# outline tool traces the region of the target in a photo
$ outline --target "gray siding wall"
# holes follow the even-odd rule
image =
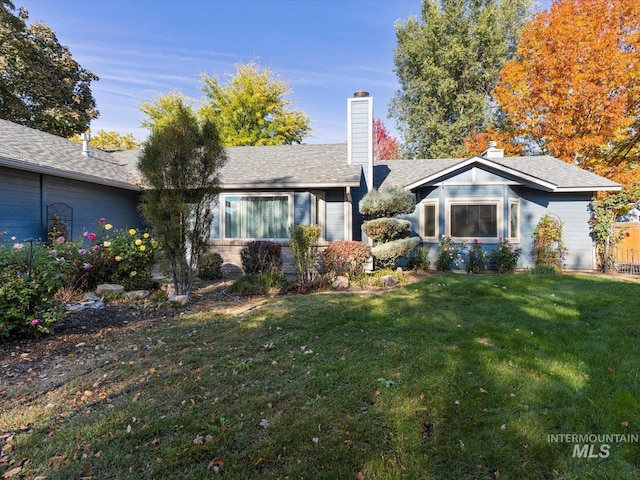
[[[349,99],[350,110],[349,127],[349,155],[350,163],[356,165],[361,165],[365,175],[366,183],[369,188],[373,188],[373,146],[372,142],[373,136],[373,99],[370,97],[357,98]]]
[[[326,192],[325,201],[325,238],[328,242],[345,240],[345,201],[344,192],[341,190],[330,190]]]
[[[425,199],[434,199],[438,201],[439,236],[446,234],[447,200],[462,198],[474,199],[501,198],[503,203],[502,221],[503,229],[500,235],[504,237],[508,235],[508,210],[509,200],[519,200],[520,230],[519,246],[523,249],[518,268],[533,268],[533,232],[540,219],[547,213],[559,217],[564,223],[563,231],[565,244],[568,250],[564,268],[572,270],[591,270],[595,268],[592,240],[589,234],[589,216],[588,207],[592,195],[588,193],[557,193],[545,192],[524,187],[505,184],[482,185],[452,185],[424,188],[417,191],[417,207],[413,214],[404,217],[412,222],[413,234],[420,234],[420,202]],[[433,265],[437,256],[438,242],[424,242],[429,249],[429,258]],[[497,242],[485,242],[484,247],[487,251],[493,249]],[[460,176],[455,180],[462,180]]]
[[[138,192],[126,190],[35,173],[0,167],[0,231],[6,232],[7,237],[15,236],[19,240],[30,238],[46,240],[47,206],[53,203],[63,202],[73,209],[73,229],[71,233],[72,239],[76,239],[83,234],[83,227],[89,230],[93,230],[99,218],[103,217],[117,229],[140,228],[143,224],[137,212]]]

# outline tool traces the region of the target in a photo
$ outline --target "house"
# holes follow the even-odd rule
[[[414,213],[405,217],[412,222],[412,235],[419,235],[434,262],[440,236],[450,235],[461,241],[479,239],[489,248],[505,236],[524,249],[518,267],[532,267],[532,233],[539,220],[546,214],[554,215],[564,222],[564,237],[567,250],[566,269],[591,270],[596,267],[593,247],[589,233],[589,202],[598,191],[620,191],[620,185],[549,156],[505,157],[495,145],[477,157],[444,159],[373,161],[373,98],[365,92],[358,92],[347,100],[348,127],[347,144],[232,147],[227,149],[228,161],[221,173],[222,191],[213,206],[214,218],[210,234],[211,248],[221,253],[226,262],[239,265],[239,251],[250,240],[265,239],[283,242],[286,255],[290,227],[295,224],[315,223],[322,227],[321,243],[363,239],[358,203],[369,189],[395,185],[415,193],[417,206]],[[137,196],[143,186],[135,167],[139,151],[107,153],[0,120],[0,229],[18,236],[44,237],[52,215],[49,210],[52,204],[63,203],[73,210],[73,231],[75,236],[100,217],[114,218],[114,225],[132,226],[142,223],[136,213]],[[25,201],[18,200],[22,191]]]

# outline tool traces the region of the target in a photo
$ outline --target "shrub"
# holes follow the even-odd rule
[[[371,247],[363,242],[353,241],[337,241],[330,244],[324,252],[325,263],[327,271],[334,275],[344,275],[353,276],[362,273],[365,265],[371,257]]]
[[[253,274],[279,272],[282,270],[281,244],[271,241],[252,241],[245,246],[241,251],[241,260],[243,269],[245,274]]]
[[[414,250],[413,255],[410,256],[408,260],[407,267],[411,270],[418,270],[427,271],[430,266],[430,262],[428,256],[428,247],[420,247]]]
[[[385,268],[390,269],[394,267],[397,260],[402,257],[407,255],[416,249],[421,240],[417,237],[410,238],[406,238],[383,243],[373,247],[371,253],[374,258],[374,268]]]
[[[292,253],[294,267],[299,280],[304,283],[312,283],[317,276],[317,271],[314,264],[317,254],[317,245],[321,232],[321,227],[318,225],[295,225],[291,231],[291,240],[290,244]]]
[[[63,304],[56,298],[56,292],[64,286],[67,280],[63,266],[48,249],[41,245],[34,245],[31,260],[31,268],[29,268],[30,248],[17,242],[12,246],[0,245],[0,338],[18,335],[29,335],[34,336],[51,332],[55,324],[64,318]]]
[[[415,210],[415,198],[414,194],[400,187],[388,187],[380,190],[372,190],[367,193],[359,203],[359,210],[362,215],[375,218],[384,217],[392,217],[396,215],[409,214]]]
[[[285,276],[280,272],[263,272],[256,274],[247,274],[235,281],[227,290],[231,294],[244,296],[253,295],[261,295],[276,294],[281,292],[287,288],[289,284]]]
[[[522,252],[521,248],[512,246],[507,238],[500,238],[498,244],[489,254],[489,260],[498,271],[500,274],[512,273],[516,267],[520,256]]]
[[[200,256],[198,266],[198,277],[203,280],[217,280],[222,278],[222,272],[223,258],[219,253],[211,251],[206,251]]]
[[[454,266],[460,265],[463,263],[462,252],[464,248],[464,242],[458,246],[455,243],[451,237],[443,235],[440,239],[438,251],[438,255],[436,261],[436,268],[441,271],[444,271],[450,269]]]
[[[485,252],[482,247],[482,242],[475,238],[473,242],[469,248],[469,261],[466,267],[466,271],[472,273],[479,273],[486,268],[487,264],[487,257]]]
[[[411,221],[388,217],[390,218],[378,218],[364,222],[362,226],[363,232],[376,244],[387,242],[397,239],[409,237],[411,226]]]
[[[406,279],[403,274],[390,269],[381,269],[370,273],[364,273],[356,276],[355,278],[351,279],[351,284],[364,288],[381,287],[387,286],[382,283],[382,277],[390,276],[402,283],[406,283]]]

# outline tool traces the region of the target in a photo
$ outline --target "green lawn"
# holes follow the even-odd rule
[[[31,478],[205,479],[219,477],[233,479],[630,479],[640,476],[640,283],[589,276],[481,275],[433,274],[416,284],[379,294],[319,294],[278,298],[238,319],[213,313],[183,318],[121,340],[110,363],[97,365],[45,395],[17,406],[0,405],[0,433],[31,424],[31,433],[17,434],[11,443],[13,459],[26,459],[21,472]],[[575,441],[558,441],[557,434],[625,434],[628,441],[596,441],[589,459],[574,457]]]

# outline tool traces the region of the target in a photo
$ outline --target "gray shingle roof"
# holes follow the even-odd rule
[[[228,161],[221,171],[221,179],[225,188],[252,188],[283,186],[329,187],[344,186],[359,186],[362,171],[359,166],[347,164],[347,144],[304,144],[299,145],[247,147],[231,147],[226,149]]]
[[[361,167],[347,164],[348,154],[347,143],[275,146],[231,147],[226,149],[228,161],[221,171],[222,185],[228,189],[283,188],[318,188],[359,186],[361,177]],[[82,156],[82,146],[66,139],[0,119],[0,165],[129,189],[140,189],[143,183],[136,165],[140,150],[107,152],[90,147],[91,157]],[[619,184],[548,156],[523,157],[452,159],[400,160],[376,162],[374,169],[375,186],[396,185],[405,187],[433,183],[449,173],[476,165],[541,189],[552,191],[580,191],[619,190]]]
[[[377,187],[395,185],[404,187],[415,186],[420,183],[429,184],[438,182],[446,174],[475,165],[490,171],[495,171],[506,176],[549,191],[583,191],[620,190],[620,185],[612,181],[562,161],[550,156],[523,156],[485,159],[480,157],[469,158],[408,160],[397,160],[377,162],[374,166],[375,183]]]
[[[89,157],[82,155],[82,145],[63,138],[4,120],[0,120],[0,165],[86,181],[101,184],[115,186],[128,189],[138,189],[139,185],[134,175],[111,154],[91,147]]]

